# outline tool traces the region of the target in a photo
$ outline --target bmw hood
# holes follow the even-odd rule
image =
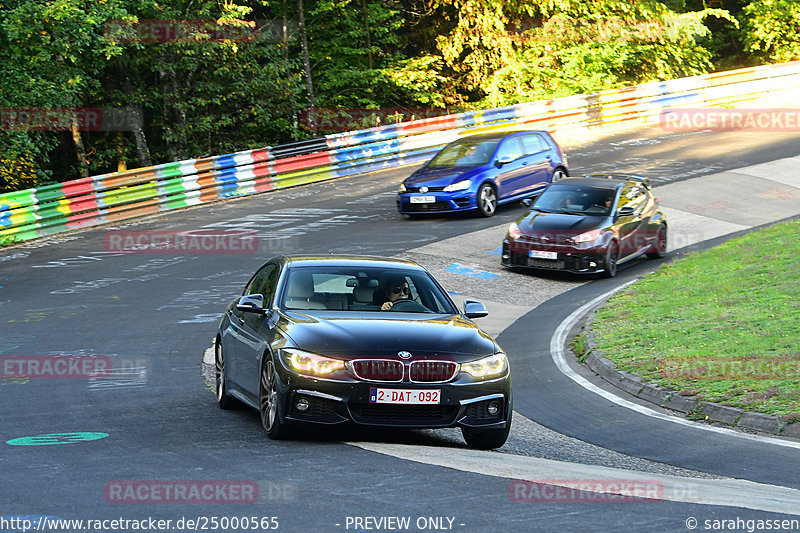
[[[400,351],[410,352],[415,359],[444,357],[460,362],[464,362],[495,353],[497,349],[495,342],[472,322],[457,315],[438,315],[392,312],[363,313],[364,316],[353,317],[352,313],[316,311],[311,312],[293,311],[284,311],[285,320],[281,320],[279,324],[294,342],[296,348],[322,355],[336,356],[346,359],[369,356],[397,358]]]
[[[423,185],[430,187],[443,187],[464,179],[468,179],[478,171],[482,167],[429,167],[425,166],[417,170],[403,182],[408,187],[419,187]]]

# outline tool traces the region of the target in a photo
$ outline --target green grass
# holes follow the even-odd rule
[[[570,343],[574,353],[578,357],[579,361],[584,362],[588,355],[586,348],[586,331],[582,331],[574,337]]]
[[[0,249],[13,246],[20,243],[22,241],[21,240],[14,237],[0,237]]]
[[[785,417],[788,423],[800,420],[800,219],[769,227],[729,241],[719,247],[693,254],[667,265],[614,297],[598,313],[592,325],[597,345],[618,367],[658,384],[689,394],[697,394],[704,400]]]

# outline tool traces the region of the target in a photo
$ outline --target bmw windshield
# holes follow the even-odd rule
[[[358,266],[304,266],[290,268],[280,304],[283,309],[323,310],[369,312],[392,310],[402,312],[448,314],[458,314],[448,297],[426,272],[417,270]],[[388,301],[394,305],[385,306]]]

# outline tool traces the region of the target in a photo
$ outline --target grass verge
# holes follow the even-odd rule
[[[624,370],[650,381],[679,391],[694,392],[707,401],[785,417],[788,422],[800,422],[800,237],[800,219],[772,226],[729,241],[718,247],[689,255],[662,268],[611,299],[605,307],[598,311],[593,323],[595,341],[604,354]]]

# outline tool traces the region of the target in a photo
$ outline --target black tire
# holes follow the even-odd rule
[[[501,429],[482,430],[471,428],[461,427],[462,435],[468,447],[473,449],[486,450],[496,449],[502,447],[507,440],[510,430],[511,425],[512,411],[509,411],[506,421],[506,427]]]
[[[567,173],[563,168],[559,167],[555,169],[551,178],[551,183],[554,183],[569,176],[568,175]]]
[[[227,388],[225,384],[225,365],[222,347],[219,338],[215,343],[215,391],[218,406],[222,409],[227,410],[237,407],[238,402],[227,394]]]
[[[655,259],[661,258],[665,257],[667,249],[667,226],[663,223],[659,228],[658,232],[654,246],[654,251],[650,252],[646,254],[648,258]]]
[[[287,437],[289,432],[285,423],[281,421],[280,413],[282,410],[280,403],[280,398],[277,391],[277,379],[275,373],[274,364],[267,354],[266,361],[263,365],[259,383],[259,411],[262,424],[269,438],[275,440],[279,440]]]
[[[603,274],[605,277],[612,278],[616,276],[617,272],[617,262],[619,255],[619,247],[616,241],[611,241],[608,246],[603,266],[604,268]]]
[[[483,217],[492,217],[496,212],[498,203],[497,194],[493,186],[488,183],[484,183],[479,188],[476,199],[478,210]]]

